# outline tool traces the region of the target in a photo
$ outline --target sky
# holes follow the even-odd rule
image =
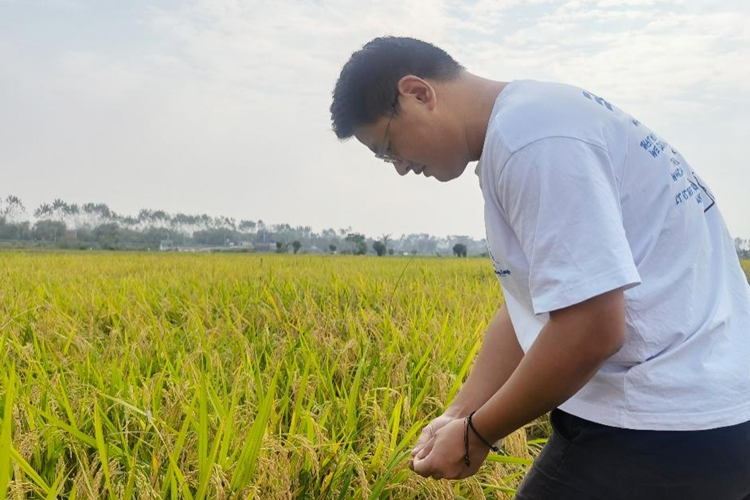
[[[484,237],[483,200],[472,162],[460,178],[446,183],[411,173],[403,178],[354,139],[341,143],[330,128],[331,93],[341,68],[353,52],[373,38],[384,35],[412,36],[440,46],[474,74],[502,81],[527,78],[580,85],[634,116],[679,150],[714,193],[731,235],[750,239],[750,161],[747,150],[750,131],[750,3],[745,0],[560,0],[503,1],[411,0],[369,2],[308,0],[272,1],[205,0],[148,2],[137,0],[0,0],[0,196],[18,195],[30,209],[56,198],[75,203],[104,202],[119,213],[134,215],[142,208],[246,219],[311,226],[315,230],[350,227],[368,235],[422,233]]]

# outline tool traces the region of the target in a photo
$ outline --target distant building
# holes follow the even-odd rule
[[[173,241],[171,240],[161,240],[159,247],[160,252],[161,251],[171,251],[176,249]]]
[[[275,252],[276,250],[276,243],[274,242],[262,242],[260,243],[255,243],[254,246],[255,251],[260,252]]]

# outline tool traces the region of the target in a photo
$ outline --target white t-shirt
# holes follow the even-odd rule
[[[509,83],[497,97],[490,120],[482,154],[476,168],[485,201],[485,221],[488,247],[520,345],[526,353],[553,311],[623,286],[626,303],[626,341],[621,350],[609,358],[593,378],[559,408],[582,418],[620,428],[664,430],[695,430],[728,426],[750,420],[750,289],[714,196],[681,154],[649,128],[609,102],[573,85],[518,79]]]

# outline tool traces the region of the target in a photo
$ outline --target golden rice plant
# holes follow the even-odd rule
[[[329,256],[64,253],[0,252],[0,352],[4,353],[0,368],[0,498],[138,499],[241,499],[510,498],[550,431],[544,418],[516,436],[512,452],[493,453],[477,475],[459,482],[424,479],[408,469],[409,452],[425,424],[441,412],[462,385],[491,318],[503,299],[488,259]]]

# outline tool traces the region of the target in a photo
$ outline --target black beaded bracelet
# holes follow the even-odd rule
[[[468,422],[468,424],[474,432],[484,444],[485,444],[491,449],[496,452],[498,452],[499,448],[488,443],[476,430],[473,425],[471,421],[471,419],[473,415],[477,411],[473,411],[467,418]],[[467,454],[468,452],[468,445],[467,447]]]
[[[464,441],[465,441],[465,452],[464,461],[467,466],[470,466],[469,449],[469,443],[468,432],[469,426],[474,431],[483,443],[490,447],[493,451],[498,452],[499,448],[495,446],[491,445],[478,433],[471,422],[471,418],[476,411],[474,411],[468,416],[464,420],[466,421]]]
[[[465,428],[465,434],[464,438],[465,442],[465,454],[464,461],[467,466],[470,466],[469,450],[468,437],[468,419],[465,418],[466,423]]]

